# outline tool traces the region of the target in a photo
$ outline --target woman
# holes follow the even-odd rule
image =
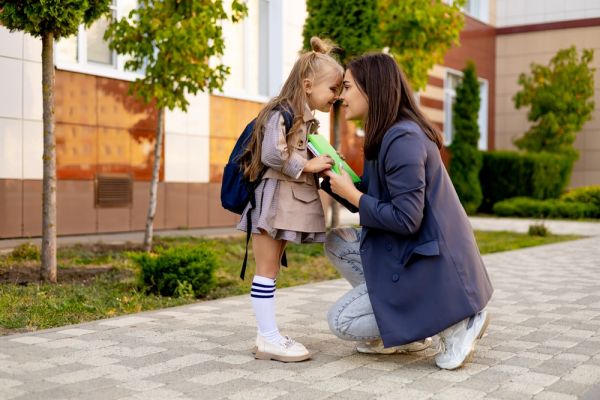
[[[441,135],[423,115],[415,104],[414,96],[393,58],[385,54],[368,54],[350,62],[344,77],[342,103],[346,120],[363,120],[365,135],[364,152],[365,158],[364,175],[360,187],[355,187],[348,175],[327,171],[332,190],[359,208],[361,229],[335,230],[328,234],[325,245],[327,255],[342,274],[354,287],[331,308],[328,317],[331,330],[340,338],[363,342],[356,348],[360,351],[386,353],[418,346],[420,340],[439,334],[443,347],[436,357],[436,364],[443,369],[459,369],[474,349],[475,341],[483,335],[489,320],[485,309],[493,290],[475,241],[469,221],[441,160],[439,149],[443,142]]]

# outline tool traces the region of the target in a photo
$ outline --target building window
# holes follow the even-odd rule
[[[103,38],[104,35],[109,25],[113,21],[115,10],[114,4],[111,8],[113,15],[108,16],[104,16],[97,20],[93,24],[86,32],[87,39],[86,44],[87,61],[90,62],[114,66],[114,52],[109,49],[108,44]]]
[[[230,67],[230,73],[225,82],[222,95],[238,99],[262,102],[266,102],[271,97],[277,94],[282,84],[282,74],[283,23],[283,2],[268,0],[248,0],[248,16],[236,24],[229,21],[222,23],[224,39],[226,43],[225,52],[217,61]]]
[[[469,15],[484,22],[489,22],[489,7],[488,0],[467,0],[463,10]]]
[[[80,25],[77,35],[62,39],[56,43],[56,56],[55,63],[58,69],[126,80],[134,80],[142,74],[128,72],[124,70],[125,57],[117,55],[114,51],[110,50],[108,44],[103,37],[110,23],[114,20],[127,16],[131,10],[137,6],[137,0],[113,0],[111,5],[109,14],[95,21],[87,30],[84,25]]]
[[[452,143],[453,135],[453,108],[456,98],[456,89],[462,78],[462,73],[454,71],[448,71],[445,79],[444,96],[444,144],[447,146]],[[487,140],[488,132],[488,81],[480,78],[480,106],[478,114],[478,121],[480,136],[478,146],[479,150],[487,150],[488,146]]]
[[[459,83],[460,83],[461,75],[449,72],[448,72],[445,79],[444,88],[444,141],[445,145],[450,145],[453,137],[453,107],[456,96],[456,89]]]

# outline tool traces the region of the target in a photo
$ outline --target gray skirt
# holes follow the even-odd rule
[[[250,204],[248,204],[242,215],[236,228],[247,233],[247,213],[251,211],[252,229],[252,233],[260,234],[262,230],[275,240],[283,240],[294,243],[325,243],[326,232],[300,232],[273,228],[273,223],[277,206],[277,193],[280,180],[267,178],[262,180],[255,192],[256,207],[250,211]]]

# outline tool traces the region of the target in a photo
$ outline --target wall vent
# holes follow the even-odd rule
[[[127,175],[105,174],[97,174],[95,181],[95,203],[96,207],[127,207],[131,205],[132,201],[133,182],[131,176]]]

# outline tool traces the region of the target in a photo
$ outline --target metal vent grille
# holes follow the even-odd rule
[[[126,207],[131,205],[132,201],[132,178],[128,175],[97,175],[95,182],[95,203],[96,207]]]

